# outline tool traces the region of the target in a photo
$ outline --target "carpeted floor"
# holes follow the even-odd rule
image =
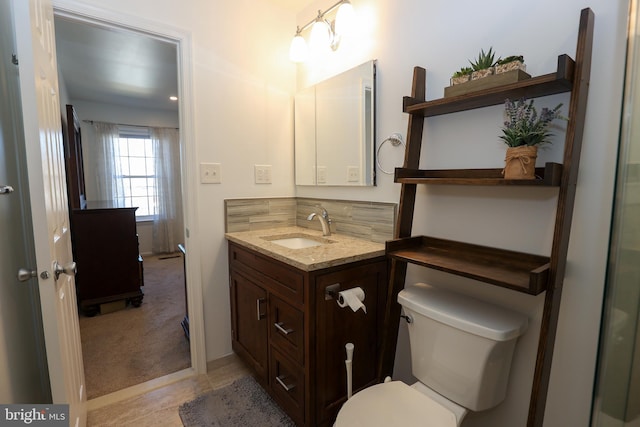
[[[185,403],[179,407],[180,417],[185,427],[247,427],[251,426],[270,427],[296,427],[292,421],[265,392],[252,377],[246,376],[225,387],[211,391],[189,402]]]
[[[145,256],[144,261],[144,298],[141,306],[137,308],[129,306],[122,310],[90,317],[80,316],[80,328],[88,399],[94,398],[171,373],[190,367],[189,343],[185,337],[180,323],[185,316],[185,305],[183,261],[181,257],[162,259],[156,256]]]

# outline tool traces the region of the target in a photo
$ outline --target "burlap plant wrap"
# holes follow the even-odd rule
[[[517,147],[511,147],[507,148],[505,160],[505,167],[503,171],[504,177],[506,179],[534,179],[535,175],[535,168],[538,146],[519,146]]]

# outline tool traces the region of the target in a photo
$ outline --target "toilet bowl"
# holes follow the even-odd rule
[[[397,426],[459,427],[468,411],[483,411],[497,405],[505,399],[513,352],[518,337],[524,333],[528,325],[528,318],[520,313],[466,296],[442,290],[423,283],[405,287],[398,295],[398,301],[402,306],[407,319],[412,362],[412,373],[419,381],[410,386],[400,381],[392,381],[372,386],[357,393],[342,406],[336,418],[335,427],[379,427]]]
[[[334,427],[360,427],[391,426],[414,427],[458,427],[468,411],[464,408],[442,397],[419,382],[411,386],[399,381],[391,381],[372,386],[356,394],[343,405],[337,417]]]

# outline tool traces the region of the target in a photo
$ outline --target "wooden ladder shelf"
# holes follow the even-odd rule
[[[396,303],[398,293],[403,288],[409,263],[431,268],[532,295],[546,292],[527,422],[527,427],[541,427],[543,422],[565,270],[586,111],[591,64],[594,18],[592,10],[588,8],[581,11],[575,60],[566,55],[559,55],[556,72],[503,86],[431,101],[425,101],[426,70],[415,66],[411,95],[403,99],[403,109],[409,116],[404,166],[395,170],[395,182],[401,183],[399,209],[394,240],[387,242],[386,251],[391,262],[382,356],[379,368],[380,379],[392,374],[400,315],[400,305]],[[540,179],[528,180],[508,180],[501,178],[501,169],[419,170],[419,163],[425,118],[505,103],[505,99],[533,98],[571,91],[563,160],[563,164],[549,163],[535,171]],[[548,186],[559,187],[553,240],[550,257],[546,257],[424,236],[411,236],[417,184],[435,185],[518,186]]]

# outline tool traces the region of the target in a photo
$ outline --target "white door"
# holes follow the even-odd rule
[[[36,267],[27,198],[28,194],[24,156],[18,70],[16,65],[10,60],[15,52],[15,34],[10,3],[0,0],[0,89],[0,217],[2,221],[0,225],[0,309],[0,388],[0,403],[30,402],[35,403],[47,402],[50,398],[50,390],[44,353],[44,344],[37,287],[37,281],[30,277],[31,270]],[[22,281],[18,278],[18,270],[23,268]]]
[[[18,54],[27,165],[38,278],[43,324],[53,403],[68,403],[70,407],[70,426],[84,426],[86,422],[86,399],[79,327],[77,310],[68,213],[55,48],[53,10],[51,0],[12,0]],[[64,267],[65,271],[59,274],[55,271]]]

